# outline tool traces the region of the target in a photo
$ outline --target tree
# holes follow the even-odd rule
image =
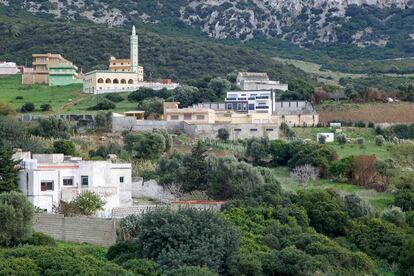
[[[149,88],[141,87],[136,91],[135,91],[128,95],[128,100],[130,101],[139,102],[147,98],[154,97],[156,92],[153,89]]]
[[[187,107],[194,104],[199,102],[203,98],[202,97],[198,88],[190,86],[184,85],[175,88],[174,90],[173,97],[170,97],[169,100],[173,100],[179,102],[181,107]]]
[[[377,172],[375,166],[376,157],[374,156],[362,155],[354,158],[353,158],[351,167],[352,177],[352,182],[360,186],[364,186],[365,187],[374,182],[376,175],[377,177]]]
[[[5,145],[0,139],[0,193],[14,191],[18,191],[18,182],[19,178],[18,174],[19,170],[18,166],[21,160],[13,160],[13,151],[10,146]]]
[[[321,144],[325,144],[326,142],[326,136],[322,134],[318,136],[318,143]]]
[[[256,164],[263,162],[270,162],[271,160],[271,155],[269,154],[270,150],[270,143],[268,138],[267,137],[264,137],[260,138],[251,138],[246,140],[246,158]]]
[[[48,117],[50,118],[39,119],[38,124],[37,126],[32,129],[32,134],[43,137],[49,138],[53,138],[68,139],[70,136],[70,127],[67,122],[61,119],[59,119],[55,117]]]
[[[311,180],[315,181],[318,177],[319,173],[318,169],[308,164],[304,164],[306,165],[299,166],[294,168],[291,173],[291,177],[306,187],[307,187],[309,181]]]
[[[87,108],[90,110],[107,110],[114,109],[116,108],[116,104],[113,102],[105,98],[101,99],[100,99],[98,103],[94,106]]]
[[[220,78],[222,77],[218,77],[210,80],[208,87],[209,88],[214,91],[215,94],[218,99],[220,99],[224,97],[226,93],[230,90],[231,86],[231,83],[226,79]]]
[[[400,257],[399,262],[399,266],[400,270],[403,274],[404,275],[413,275],[414,273],[414,265],[413,267],[414,259],[414,249],[413,251],[414,245],[414,237],[408,238],[410,239],[405,240],[402,248]]]
[[[239,244],[239,233],[234,226],[213,212],[209,211],[198,211],[191,208],[187,208],[174,211],[168,208],[159,208],[145,213],[137,220],[135,227],[137,236],[131,246],[132,254],[138,255],[141,258],[145,258],[153,260],[164,270],[173,269],[185,266],[196,266],[207,267],[213,271],[220,272],[225,271],[226,261],[237,248]],[[112,254],[107,258],[115,258],[116,254]],[[112,251],[110,247],[108,254]]]
[[[104,97],[109,100],[115,103],[121,102],[125,99],[120,95],[115,93],[116,94],[106,94]]]
[[[162,114],[163,114],[164,100],[160,98],[154,97],[153,98],[149,98],[145,99],[140,102],[139,103],[137,107],[140,111],[141,110],[145,111],[144,115],[146,119],[147,118],[150,117],[155,119],[159,119]]]
[[[32,234],[32,219],[34,211],[33,206],[29,203],[24,195],[17,192],[13,191],[0,194],[0,219],[2,226],[0,229],[0,245],[7,246],[16,245],[29,239]]]
[[[61,140],[53,142],[53,152],[56,153],[60,153],[66,155],[72,156],[76,155],[76,150],[75,145],[72,141],[68,140]]]
[[[98,131],[111,131],[112,125],[112,112],[98,112],[95,116],[94,118],[95,126]]]
[[[86,191],[77,196],[74,200],[74,203],[78,205],[79,207],[80,213],[83,215],[89,216],[94,214],[98,211],[103,210],[104,204],[105,206],[105,201],[97,194],[93,192],[87,191]]]
[[[51,110],[51,105],[49,104],[42,104],[40,107],[42,112],[46,112]]]
[[[196,190],[207,190],[207,175],[208,171],[206,159],[206,149],[200,140],[191,150],[191,154],[184,157],[182,163],[183,167],[179,177],[183,186],[184,192],[190,192]]]
[[[9,104],[2,101],[0,101],[0,115],[3,116],[15,116],[17,114],[16,109],[9,105]]]
[[[20,108],[20,112],[25,113],[29,112],[33,112],[35,110],[35,106],[32,102],[28,102],[26,103]]]
[[[342,134],[337,135],[336,139],[339,144],[343,145],[347,143],[347,139],[346,135],[341,133]]]
[[[218,133],[217,137],[221,140],[226,141],[228,140],[230,135],[228,129],[224,128],[220,128],[218,131]]]
[[[377,135],[375,138],[375,144],[378,146],[382,146],[384,144],[385,140],[385,138],[381,135]]]
[[[160,271],[156,263],[150,260],[144,259],[130,259],[128,260],[122,264],[122,267],[134,273],[139,276],[141,275],[144,276],[157,276],[161,275]]]
[[[127,133],[124,137],[125,149],[130,152],[134,154],[136,158],[155,159],[160,157],[162,153],[166,151],[166,142],[164,136],[161,134],[153,132],[153,133],[146,132],[141,134],[131,134]]]
[[[286,166],[288,162],[293,156],[295,152],[295,147],[293,143],[286,142],[281,140],[274,140],[276,141],[271,141],[270,150],[270,152],[273,157],[273,162],[278,165],[285,166]]]
[[[163,275],[168,276],[184,276],[182,275],[189,276],[216,276],[220,275],[212,271],[205,267],[191,266],[183,266],[179,268],[166,271]]]
[[[375,214],[375,210],[372,208],[370,204],[363,200],[358,196],[355,194],[349,194],[344,197],[345,204],[351,218],[358,218],[366,216],[371,217]]]
[[[404,223],[405,225],[405,214],[400,207],[392,206],[392,207],[382,210],[380,214],[380,218],[385,221],[395,224],[395,225],[401,227]]]

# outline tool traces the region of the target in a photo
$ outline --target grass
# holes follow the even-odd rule
[[[393,145],[389,145],[377,146],[375,143],[375,130],[371,128],[366,128],[346,127],[342,128],[342,132],[346,135],[347,138],[354,139],[361,137],[365,139],[364,145],[359,145],[354,142],[349,143],[344,145],[341,145],[336,142],[332,143],[327,143],[330,145],[336,150],[340,158],[344,158],[353,155],[355,156],[360,155],[374,155],[378,158],[383,160],[391,158],[391,154],[390,150]],[[324,126],[323,128],[294,128],[292,129],[300,139],[310,139],[315,142],[316,140],[317,133],[328,132],[333,132],[333,130]],[[340,133],[335,133],[335,136],[339,134]]]
[[[36,108],[33,114],[41,114],[40,105],[45,104],[51,104],[52,110],[48,113],[57,114],[65,114],[72,113],[93,114],[97,112],[88,110],[88,108],[96,104],[102,96],[98,96],[81,93],[82,85],[77,84],[59,87],[50,87],[46,85],[21,85],[21,75],[15,75],[13,76],[0,76],[0,100],[7,103],[16,108],[20,108],[25,102],[33,102]],[[118,104],[114,111],[123,112],[121,111],[135,110],[137,103],[126,101],[128,93],[119,94],[126,99]],[[16,99],[17,95],[23,97],[23,99]]]
[[[285,167],[277,167],[272,170],[276,178],[281,184],[282,188],[287,191],[295,192],[306,189],[332,189],[336,191],[341,195],[352,194],[357,194],[361,198],[367,201],[376,209],[380,211],[393,204],[394,198],[392,194],[386,192],[382,193],[377,192],[372,189],[367,189],[354,185],[346,183],[342,183],[330,180],[324,179],[319,179],[315,181],[311,181],[306,187],[292,179],[290,176],[289,168]]]

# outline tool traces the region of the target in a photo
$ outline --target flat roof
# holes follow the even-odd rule
[[[135,72],[127,72],[119,71],[103,70],[95,70],[87,73],[85,73],[85,77],[87,75],[96,74],[94,73],[113,74],[126,74],[137,75],[137,73]]]

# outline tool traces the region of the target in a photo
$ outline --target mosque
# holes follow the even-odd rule
[[[97,70],[86,73],[83,80],[83,92],[86,93],[101,94],[108,93],[131,92],[143,87],[151,88],[155,90],[159,90],[163,88],[170,89],[174,89],[180,85],[176,83],[173,83],[169,80],[165,80],[158,82],[148,82],[144,81],[144,68],[139,65],[139,57],[138,36],[136,32],[135,26],[133,26],[130,38],[130,59],[118,59],[112,56],[109,61],[109,70]]]

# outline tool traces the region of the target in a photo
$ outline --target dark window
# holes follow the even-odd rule
[[[255,109],[255,105],[253,104],[249,104],[249,110],[254,110]]]
[[[120,177],[120,183],[124,183],[124,177]]]
[[[88,186],[89,184],[89,180],[88,176],[81,176],[81,185],[84,186]]]
[[[275,130],[273,129],[269,128],[271,129],[266,129],[266,131],[271,132]]]
[[[54,181],[41,181],[41,191],[53,191],[54,189]]]
[[[241,132],[241,129],[234,129],[235,132]]]
[[[250,129],[251,132],[256,132],[258,130],[256,129]]]
[[[66,177],[68,178],[64,178],[63,181],[63,185],[66,186],[73,186],[73,177]]]

